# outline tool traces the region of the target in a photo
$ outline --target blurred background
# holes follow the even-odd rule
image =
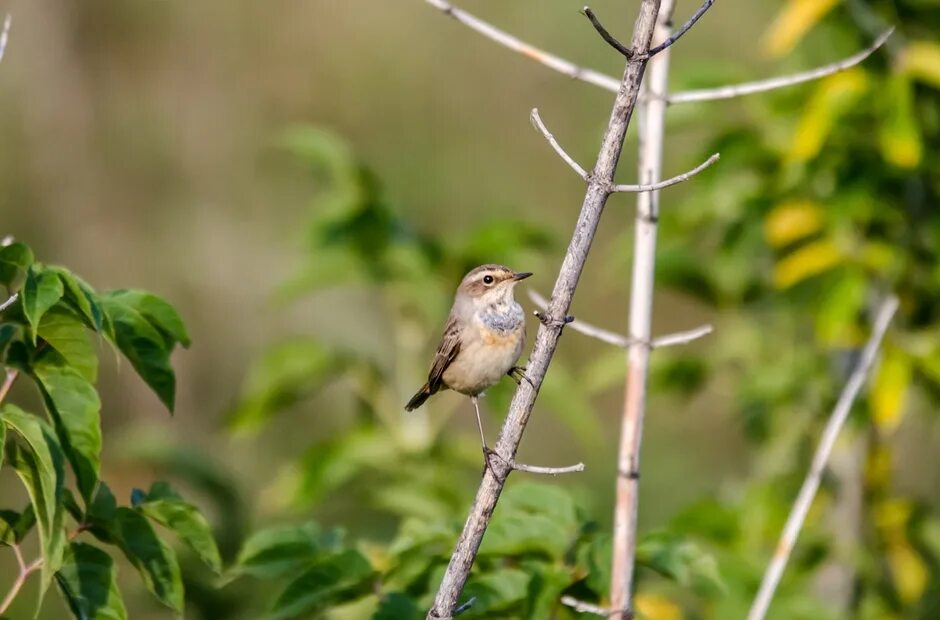
[[[134,287],[155,291],[173,303],[187,322],[194,346],[173,357],[179,383],[175,416],[170,418],[136,375],[106,354],[100,380],[106,441],[103,476],[120,497],[160,476],[188,489],[208,514],[229,561],[247,534],[264,524],[312,519],[372,551],[401,538],[402,523],[446,524],[438,555],[445,559],[479,479],[480,457],[468,400],[448,393],[408,416],[401,406],[423,381],[455,287],[466,269],[494,261],[537,273],[525,285],[549,294],[583,196],[583,187],[528,123],[533,106],[572,156],[591,167],[609,113],[612,94],[554,73],[475,34],[419,0],[388,2],[353,0],[187,2],[7,1],[14,25],[0,72],[0,167],[2,231],[31,244],[40,260],[67,265],[97,288]],[[651,618],[741,617],[808,464],[813,446],[884,292],[897,291],[903,306],[871,389],[856,411],[781,591],[778,618],[928,618],[940,616],[940,469],[936,407],[940,393],[938,142],[940,134],[940,4],[931,0],[817,2],[721,0],[671,52],[671,91],[771,77],[832,62],[864,48],[890,23],[899,27],[887,46],[857,69],[784,91],[721,102],[676,105],[669,109],[664,176],[679,174],[719,150],[723,160],[695,180],[664,191],[655,333],[714,323],[717,333],[686,348],[656,352],[643,448],[640,520],[643,531],[693,538],[716,559],[721,586],[695,588],[654,567],[641,575],[642,612]],[[579,522],[605,533],[610,527],[624,366],[623,353],[568,330],[521,445],[521,461],[542,464],[587,463],[586,473],[549,481],[575,499]],[[617,77],[623,63],[597,36],[573,0],[464,0],[458,5],[542,48]],[[576,318],[625,332],[635,196],[612,195],[572,308]],[[192,618],[253,618],[276,591],[271,585],[213,589],[204,575],[186,573]],[[628,39],[638,2],[599,0],[591,5],[611,30]],[[508,380],[485,399],[487,431],[494,441],[513,386]],[[123,570],[131,618],[167,618]],[[635,183],[635,127],[620,160],[619,182]],[[675,13],[681,23],[698,5],[682,0]],[[408,590],[420,602],[434,575]],[[0,492],[15,493],[15,479],[0,477]],[[603,599],[603,579],[584,587]]]

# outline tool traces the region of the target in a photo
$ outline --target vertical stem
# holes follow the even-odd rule
[[[629,618],[631,614],[637,529],[639,475],[639,459],[646,394],[650,350],[656,240],[659,209],[659,191],[640,192],[637,196],[633,271],[630,308],[628,362],[616,482],[611,589],[611,606],[616,618]],[[663,143],[670,48],[666,48],[649,62],[649,77],[644,83],[644,96],[639,104],[639,184],[655,183],[661,179]],[[663,0],[654,31],[654,45],[665,40],[670,34],[669,24],[675,4],[674,0]]]
[[[526,372],[530,380],[521,382],[515,393],[494,451],[502,458],[495,460],[494,466],[487,467],[460,537],[438,589],[433,606],[427,616],[428,620],[451,618],[508,475],[542,382],[555,351],[563,325],[608,197],[628,126],[638,97],[647,62],[644,57],[649,48],[661,0],[642,0],[632,36],[631,47],[637,54],[626,65],[620,88],[615,98],[608,124],[567,251],[559,271],[546,314],[549,321],[539,327]]]

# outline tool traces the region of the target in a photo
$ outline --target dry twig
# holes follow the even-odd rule
[[[772,559],[767,568],[757,595],[747,616],[748,620],[763,620],[766,614],[812,502],[817,492],[832,449],[875,360],[883,338],[898,307],[898,299],[892,295],[882,303],[876,315],[871,337],[865,346],[853,371],[844,387],[827,423],[800,491],[792,507]]]
[[[646,62],[640,59],[627,62],[622,80],[586,191],[575,229],[558,274],[546,315],[546,319],[539,328],[526,370],[529,380],[519,383],[494,451],[500,456],[495,466],[487,467],[462,532],[427,617],[433,619],[451,618],[504,485],[508,464],[513,461],[541,385],[557,346],[573,296],[609,194],[609,190],[623,146],[623,142],[639,92]],[[648,51],[660,0],[642,0],[630,45],[641,55]],[[426,0],[440,8],[440,0]]]

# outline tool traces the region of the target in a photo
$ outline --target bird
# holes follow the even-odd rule
[[[503,376],[508,375],[518,383],[526,377],[524,367],[515,366],[524,348],[526,336],[525,318],[522,306],[514,298],[514,288],[521,281],[531,276],[531,272],[517,272],[500,264],[484,264],[469,271],[460,283],[439,345],[433,359],[427,381],[404,406],[407,412],[419,407],[433,395],[442,390],[450,389],[470,397],[476,414],[484,455],[488,452],[480,414],[478,398],[488,388],[496,384]]]

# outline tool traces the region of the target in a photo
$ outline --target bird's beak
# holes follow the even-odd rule
[[[520,273],[515,273],[512,278],[512,279],[516,281],[520,281],[529,277],[533,275],[531,272],[522,272]]]

